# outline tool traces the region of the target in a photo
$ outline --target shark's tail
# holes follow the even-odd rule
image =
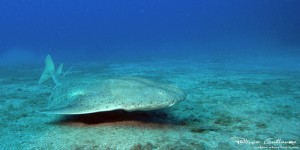
[[[60,64],[55,72],[55,66],[52,59],[50,55],[47,55],[46,59],[45,60],[45,67],[43,72],[39,80],[38,84],[42,84],[43,83],[51,78],[52,78],[56,85],[60,85],[61,84],[59,80],[58,81],[58,77],[60,77],[61,76],[63,64]]]

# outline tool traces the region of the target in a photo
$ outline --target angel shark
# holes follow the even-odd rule
[[[171,106],[180,101],[185,99],[186,95],[182,90],[175,86],[166,84],[159,83],[146,79],[134,77],[115,78],[111,79],[93,78],[84,79],[82,78],[74,78],[70,79],[62,78],[66,75],[70,69],[64,74],[62,74],[63,63],[59,65],[56,70],[52,59],[50,55],[48,55],[45,60],[45,68],[40,78],[38,83],[41,84],[52,78],[56,85],[52,90],[47,107],[43,110],[41,110],[42,113],[53,114],[83,114],[115,110],[120,109],[128,111],[145,111],[159,109]]]

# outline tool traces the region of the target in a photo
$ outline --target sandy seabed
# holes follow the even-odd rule
[[[271,147],[284,149],[288,148],[299,149],[300,135],[300,69],[275,68],[243,64],[210,62],[184,61],[128,62],[88,62],[66,65],[74,67],[68,75],[87,79],[91,77],[111,78],[128,76],[141,77],[164,83],[169,83],[179,86],[187,95],[187,99],[171,107],[155,111],[143,112],[125,112],[121,110],[83,115],[50,115],[37,113],[46,106],[54,84],[50,81],[42,85],[36,84],[43,70],[43,66],[28,66],[0,67],[0,107],[1,113],[0,132],[0,149],[111,149],[122,149],[143,150],[160,149],[165,150],[220,149],[224,150],[239,149],[266,149]]]

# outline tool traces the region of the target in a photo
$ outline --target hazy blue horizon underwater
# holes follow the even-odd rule
[[[0,115],[0,149],[202,149],[234,149],[299,148],[300,134],[300,27],[300,0],[254,0],[250,1],[230,0],[217,0],[203,1],[193,0],[181,1],[112,0],[108,1],[84,0],[61,1],[57,0],[2,0],[0,4],[0,108],[4,115]],[[172,84],[182,89],[186,95],[186,99],[170,107],[158,110],[135,112],[114,111],[80,115],[53,115],[37,113],[51,104],[52,91],[58,86],[51,80],[39,85],[38,81],[43,71],[46,55],[51,55],[56,67],[64,62],[63,73],[72,68],[63,79],[65,84],[72,81],[81,82],[88,82],[113,78],[135,77],[148,79],[160,83]]]
[[[13,1],[3,0],[0,6],[1,15],[0,20],[1,24],[0,47],[1,64],[28,64],[41,63],[46,55],[50,54],[60,61],[90,61],[109,60],[162,59],[166,58],[171,59],[185,59],[190,58],[199,59],[203,57],[225,59],[254,59],[258,58],[263,59],[281,58],[281,64],[292,60],[295,64],[299,59],[300,22],[298,17],[300,4],[298,0],[284,1],[278,0],[270,1],[266,0],[242,1],[233,0],[227,1],[220,0],[206,1],[189,1],[185,2],[179,1],[120,1],[116,0],[108,1],[85,1],[79,0],[71,1],[53,1],[47,0],[41,1],[21,0]]]

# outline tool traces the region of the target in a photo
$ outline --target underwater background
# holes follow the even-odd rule
[[[44,59],[45,54],[51,54],[58,59],[64,61],[98,60],[147,59],[163,59],[167,58],[184,59],[188,57],[199,59],[203,57],[233,58],[244,58],[251,59],[255,57],[266,58],[285,58],[289,61],[295,60],[299,56],[300,22],[299,16],[300,10],[300,2],[296,0],[283,1],[279,0],[264,0],[244,1],[232,0],[226,1],[222,0],[202,1],[191,0],[187,1],[176,0],[172,1],[163,1],[129,0],[121,1],[117,0],[103,1],[93,0],[89,1],[77,0],[54,1],[46,0],[41,1],[29,0],[17,0],[13,1],[3,0],[0,6],[0,22],[1,29],[0,44],[2,63],[36,63]]]
[[[299,149],[300,133],[300,0],[171,0],[13,0],[0,0],[0,108],[2,112],[0,124],[0,149],[161,149],[181,149]],[[163,83],[170,83],[182,89],[186,95],[186,99],[171,107],[153,111],[131,112],[117,111],[83,115],[51,115],[37,112],[45,107],[55,85],[52,81],[39,85],[38,81],[44,69],[44,59],[49,53],[52,57],[55,64],[64,63],[64,72],[72,66],[68,76],[81,80],[129,77],[140,77]]]

